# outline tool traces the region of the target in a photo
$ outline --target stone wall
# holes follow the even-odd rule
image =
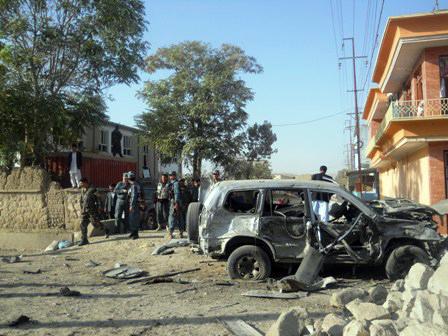
[[[78,190],[63,190],[58,183],[51,181],[46,171],[38,168],[14,169],[10,175],[0,174],[0,230],[18,232],[59,231],[73,231],[79,229],[80,200],[79,202],[80,194]]]

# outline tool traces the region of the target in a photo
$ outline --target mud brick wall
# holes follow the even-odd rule
[[[44,170],[37,168],[14,169],[10,175],[0,174],[0,230],[19,232],[54,231],[72,231],[79,228],[79,224],[80,202],[79,201],[80,195],[79,191],[73,191],[63,190],[58,183],[51,181],[48,175]]]

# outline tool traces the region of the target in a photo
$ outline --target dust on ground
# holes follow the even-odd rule
[[[225,262],[217,261],[192,253],[189,247],[176,248],[174,254],[163,256],[150,255],[156,247],[168,241],[163,233],[144,232],[139,240],[130,240],[125,236],[114,236],[108,239],[101,238],[91,239],[91,245],[80,247],[76,246],[49,254],[24,254],[22,262],[10,264],[0,262],[0,335],[194,335],[231,335],[220,321],[227,319],[241,319],[262,332],[266,332],[282,311],[295,306],[305,307],[313,317],[318,318],[334,311],[328,304],[330,294],[344,287],[355,286],[367,288],[376,284],[378,279],[352,277],[350,273],[334,274],[334,270],[328,271],[339,277],[337,287],[314,293],[304,298],[288,300],[265,299],[244,297],[240,295],[248,290],[266,289],[266,284],[237,282],[231,286],[223,286],[218,282],[229,281]],[[104,277],[103,271],[113,268],[117,262],[141,268],[152,276],[168,272],[200,267],[199,271],[179,275],[174,278],[189,280],[189,284],[172,283],[144,284],[128,284],[124,281]],[[34,321],[15,328],[7,327],[7,323],[24,314]],[[81,297],[63,297],[57,294],[64,285],[81,292]],[[18,251],[0,251],[0,255],[15,255]],[[87,267],[90,260],[100,264],[96,267]],[[41,274],[27,274],[23,271],[35,271],[41,269]],[[285,270],[276,272],[280,276],[288,275]]]

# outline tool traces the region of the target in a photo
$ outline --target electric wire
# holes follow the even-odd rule
[[[349,111],[352,109],[347,109],[343,111],[342,111],[332,114],[324,116],[314,119],[298,122],[291,123],[277,124],[271,126],[273,127],[277,127],[294,126],[307,124],[312,123],[326,119],[327,119],[340,115],[347,113],[347,111]]]

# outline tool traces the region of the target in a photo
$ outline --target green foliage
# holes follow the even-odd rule
[[[264,121],[264,123],[260,125],[256,123],[247,129],[247,139],[246,146],[245,155],[248,160],[255,160],[259,158],[268,158],[277,151],[272,148],[272,146],[277,139],[276,135],[272,131],[272,125],[268,121]]]
[[[242,73],[260,73],[262,68],[253,57],[247,56],[242,49],[231,45],[222,45],[218,50],[209,45],[198,41],[189,41],[180,44],[158,49],[156,53],[148,58],[146,69],[150,74],[163,69],[169,74],[164,79],[148,81],[141,93],[142,98],[148,103],[148,111],[137,117],[136,121],[147,142],[151,143],[162,154],[170,156],[180,156],[192,165],[194,176],[201,176],[201,161],[207,159],[222,167],[232,158],[239,156],[245,147],[247,140],[246,128],[248,115],[245,109],[247,103],[253,99],[254,93],[239,76]],[[255,137],[251,149],[255,151],[262,147],[259,151],[262,156],[269,152],[264,143]],[[261,126],[263,132],[267,127],[263,124],[255,129],[256,134]]]
[[[232,179],[240,180],[243,179],[272,179],[272,172],[271,167],[268,161],[264,160],[260,161],[250,161],[243,159],[233,160],[231,165],[227,165],[226,171],[226,176]]]
[[[68,144],[82,134],[84,127],[97,123],[106,118],[103,90],[117,83],[132,83],[138,80],[137,70],[144,64],[143,58],[147,45],[142,40],[145,27],[143,1],[131,0],[0,0],[0,7],[0,104],[1,129],[6,131],[0,136],[0,151],[6,153],[20,149],[23,164],[41,163],[46,152],[58,144]]]

